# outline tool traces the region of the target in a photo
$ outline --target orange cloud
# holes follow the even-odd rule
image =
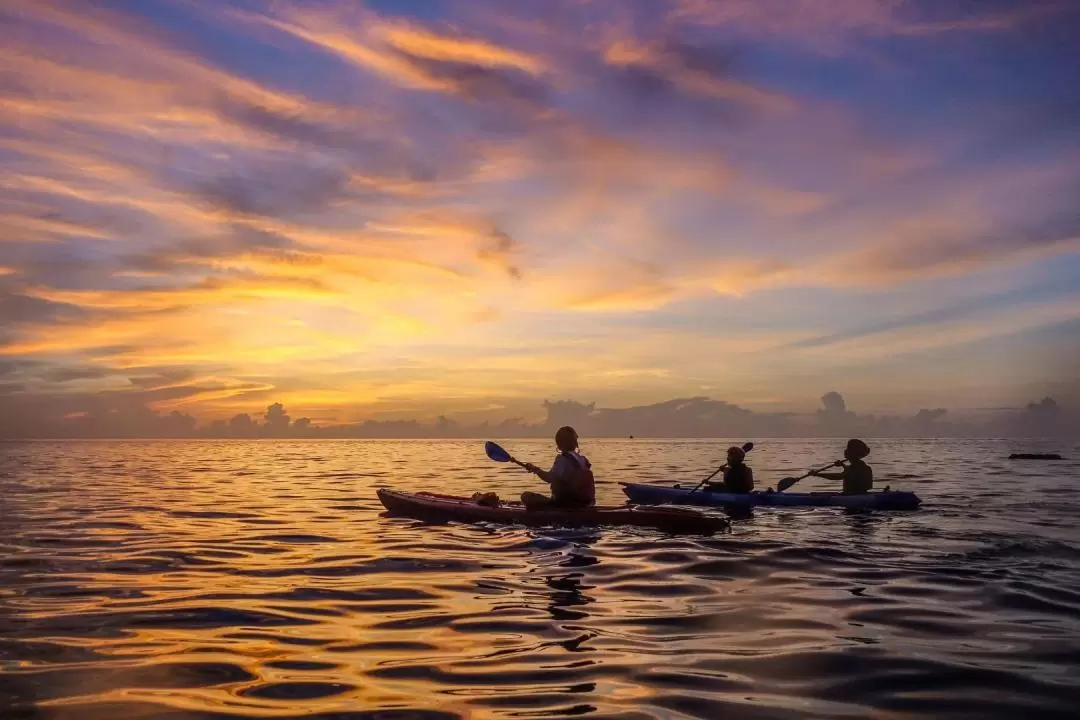
[[[391,25],[382,32],[388,44],[411,55],[438,61],[459,62],[491,67],[512,67],[536,76],[544,73],[544,64],[540,59],[528,54],[480,40],[439,35],[428,31],[403,25]]]
[[[793,100],[779,93],[771,92],[734,78],[730,70],[718,59],[709,58],[708,62],[695,64],[689,62],[685,52],[702,52],[695,48],[680,48],[665,44],[643,45],[632,39],[621,38],[608,45],[603,54],[605,61],[612,66],[646,68],[671,82],[678,88],[690,94],[736,102],[762,111],[786,111],[794,109],[795,104]]]
[[[678,0],[671,13],[675,18],[713,25],[728,25],[752,32],[791,35],[810,38],[819,37],[833,32],[880,31],[896,26],[896,13],[904,4],[905,0],[834,0],[825,4],[812,0],[726,0],[718,3],[707,0]]]
[[[87,237],[108,240],[115,239],[113,234],[95,226],[57,218],[41,217],[25,214],[7,214],[0,214],[0,224],[4,228],[0,232],[0,242],[47,242],[66,237]]]
[[[885,358],[916,354],[948,347],[959,346],[1030,329],[1072,321],[1080,318],[1080,305],[1074,297],[1062,302],[1001,310],[985,314],[981,317],[900,326],[880,332],[867,333],[848,338],[840,338],[830,342],[817,343],[788,352],[795,352],[809,359],[818,356],[841,354],[850,360]]]
[[[1038,258],[1080,251],[1080,236],[1053,236],[1034,242],[1027,242],[1023,237],[1005,238],[998,242],[983,237],[966,235],[947,237],[931,236],[901,244],[887,243],[859,249],[833,259],[830,264],[837,268],[847,267],[857,282],[870,285],[885,282],[896,283],[908,280],[955,276],[972,272],[988,266],[1029,262]]]
[[[233,276],[208,278],[192,286],[158,290],[149,288],[134,290],[93,291],[40,289],[31,291],[34,296],[52,301],[99,309],[134,309],[147,312],[199,305],[225,304],[235,301],[267,299],[321,299],[338,294],[315,278],[291,277],[264,277]]]
[[[381,52],[355,39],[333,25],[324,25],[311,17],[300,17],[291,22],[261,16],[247,15],[250,20],[264,23],[273,28],[306,41],[355,65],[394,80],[407,87],[430,90],[450,90],[451,84],[431,77],[408,61],[392,53]]]

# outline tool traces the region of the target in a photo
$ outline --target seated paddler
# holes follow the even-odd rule
[[[520,498],[528,509],[563,508],[577,508],[595,505],[595,483],[589,460],[578,451],[579,439],[573,427],[565,426],[556,431],[555,440],[558,453],[550,470],[544,470],[530,463],[525,463],[525,468],[538,476],[551,486],[551,497],[535,492],[524,492]]]
[[[873,474],[872,467],[865,462],[865,458],[870,454],[870,447],[860,439],[850,439],[843,454],[847,464],[839,473],[831,473],[820,471],[812,473],[816,477],[842,481],[842,493],[846,495],[869,493],[873,486]]]
[[[740,494],[753,492],[754,484],[752,469],[745,462],[746,453],[741,447],[733,446],[727,450],[726,462],[722,482],[709,482],[703,489],[707,492],[736,493]]]

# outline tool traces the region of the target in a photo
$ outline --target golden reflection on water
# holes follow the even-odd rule
[[[1066,672],[1031,660],[1037,671],[1014,669],[1017,637],[1048,651],[1077,631],[1076,555],[1058,576],[1043,569],[1023,577],[1071,611],[987,604],[985,583],[1001,574],[998,557],[964,553],[1028,533],[1048,552],[1070,552],[1070,520],[1034,527],[1027,517],[998,518],[989,495],[978,526],[958,511],[971,505],[969,477],[906,478],[901,483],[925,495],[931,508],[917,513],[854,516],[831,510],[780,509],[757,513],[724,538],[668,537],[642,530],[540,530],[431,524],[382,516],[374,488],[385,486],[467,492],[494,489],[510,496],[530,487],[528,476],[486,462],[476,442],[273,442],[9,443],[0,464],[3,497],[0,611],[0,708],[34,717],[92,720],[135,717],[294,717],[373,718],[375,711],[411,713],[384,717],[560,717],[573,715],[711,717],[754,710],[767,715],[863,715],[901,707],[925,712],[937,697],[961,697],[992,714],[1017,707],[981,698],[964,674],[972,655],[1021,701],[1052,709],[1067,695]],[[590,454],[609,479],[689,481],[704,474],[725,443],[607,442],[590,446]],[[771,441],[754,450],[757,474],[776,477],[816,464],[832,450],[828,441]],[[907,472],[926,452],[949,457],[985,478],[988,449],[969,445],[926,448],[898,445],[879,451],[878,477]],[[544,457],[547,443],[519,443],[525,456]],[[1023,574],[1026,559],[1008,556],[999,562]],[[614,485],[600,485],[601,500],[618,501]],[[897,673],[921,683],[879,683]],[[1046,492],[1055,492],[1059,478],[1046,476]]]

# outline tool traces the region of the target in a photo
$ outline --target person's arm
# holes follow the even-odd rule
[[[846,477],[846,469],[838,473],[816,472],[812,474],[813,476],[831,480],[844,480]]]
[[[718,487],[723,485],[726,478],[726,474],[729,467],[724,463],[719,469],[709,480],[703,482],[703,487]],[[718,473],[719,478],[715,477]]]
[[[535,474],[545,482],[549,484],[554,480],[562,476],[562,469],[559,464],[563,457],[561,455],[556,458],[551,470],[546,471],[530,463],[526,463],[526,469]]]

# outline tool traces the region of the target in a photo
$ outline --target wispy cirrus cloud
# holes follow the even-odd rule
[[[1005,32],[1038,20],[1057,17],[1068,17],[1073,9],[1065,2],[1049,0],[993,6],[973,3],[929,3],[916,0],[835,0],[825,3],[808,0],[725,0],[721,2],[706,0],[679,0],[670,11],[672,19],[729,28],[755,36],[769,36],[801,41],[816,48],[839,52],[843,48],[838,44],[844,37],[911,36],[917,37],[951,33]]]
[[[471,1],[442,14],[402,15],[336,2],[173,6],[193,23],[169,24],[154,3],[121,11],[111,6],[13,0],[4,4],[0,125],[0,356],[19,365],[9,394],[54,392],[85,398],[97,390],[190,388],[131,397],[160,406],[180,402],[230,410],[260,403],[273,388],[289,388],[288,401],[360,407],[454,394],[479,399],[516,374],[521,394],[556,392],[567,370],[610,392],[694,393],[726,373],[751,379],[774,348],[844,330],[833,310],[795,331],[778,319],[759,333],[735,325],[740,316],[783,318],[779,299],[793,293],[870,294],[892,304],[898,288],[919,284],[933,294],[991,272],[1011,273],[1021,285],[1045,263],[1075,258],[1077,228],[1070,210],[1080,178],[1074,156],[1046,145],[1068,142],[1075,93],[1060,83],[1014,89],[981,43],[1011,37],[1036,69],[1073,51],[1037,36],[1041,24],[1070,17],[1063,3],[1004,4],[993,12],[972,5],[917,2],[558,2],[542,7]],[[976,81],[953,89],[982,113],[944,107],[934,86],[942,38],[962,35],[991,62],[965,64]],[[915,61],[901,73],[872,62],[837,68],[831,58],[857,52],[862,59],[882,37],[911,45]],[[624,335],[642,315],[682,325],[657,352]],[[719,337],[740,355],[714,370],[690,356]],[[982,337],[994,327],[975,311],[959,319],[954,338]],[[439,374],[439,367],[472,361],[484,371]],[[344,367],[364,369],[328,390]],[[807,364],[826,363],[806,345]]]

